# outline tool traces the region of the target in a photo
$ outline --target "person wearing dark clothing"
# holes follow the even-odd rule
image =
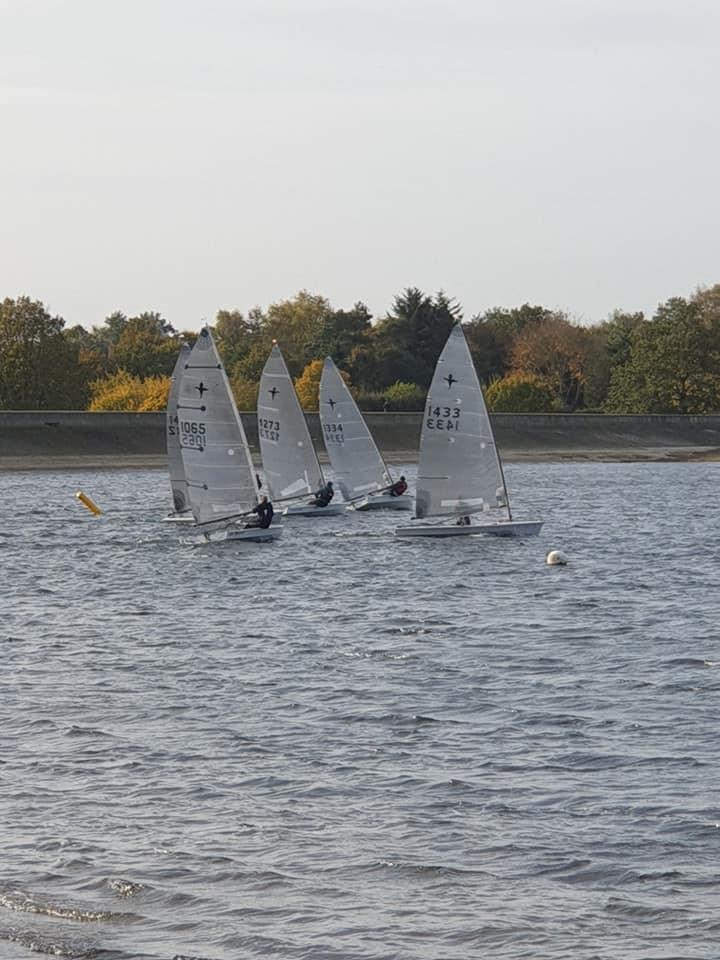
[[[334,497],[333,481],[329,481],[315,493],[313,500],[310,501],[311,504],[321,507],[326,507]]]
[[[268,500],[267,496],[263,496],[258,504],[253,508],[251,512],[257,515],[257,521],[253,518],[247,526],[252,527],[259,527],[262,529],[266,529],[271,525],[274,513],[272,503]]]
[[[394,497],[398,497],[404,494],[407,490],[408,486],[404,476],[400,476],[399,480],[394,483],[390,486],[390,495]]]

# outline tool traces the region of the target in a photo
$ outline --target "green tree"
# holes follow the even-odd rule
[[[272,347],[272,340],[263,335],[258,336],[252,343],[246,355],[239,359],[230,370],[231,378],[237,378],[246,382],[258,383]]]
[[[700,291],[690,300],[675,296],[659,306],[652,320],[638,325],[632,333],[628,362],[613,369],[606,408],[609,413],[666,413],[699,414],[714,412],[720,408],[720,309],[715,308],[716,299],[720,306],[716,287],[708,291]]]
[[[77,351],[78,364],[84,381],[89,384],[107,374],[108,370],[108,357],[106,351],[98,342],[93,332],[80,325],[63,329],[63,335],[70,348]]]
[[[589,348],[585,368],[584,404],[586,408],[601,409],[607,400],[611,377],[614,369],[626,363],[629,358],[633,331],[644,322],[644,313],[628,313],[616,309],[603,323],[587,329]]]
[[[311,360],[320,358],[314,354],[313,345],[319,333],[332,311],[329,301],[325,298],[302,290],[292,299],[270,304],[262,320],[262,331],[267,346],[266,358],[273,340],[277,340],[281,348],[291,376],[297,377]]]
[[[259,384],[242,378],[233,376],[229,379],[235,399],[238,410],[247,412],[256,410]]]
[[[180,345],[179,339],[175,337],[173,328],[156,313],[144,313],[127,321],[112,352],[112,359],[115,369],[122,369],[134,376],[144,379],[148,377],[170,375],[175,363]]]
[[[89,390],[86,372],[79,363],[79,347],[63,335],[64,321],[60,316],[52,317],[41,302],[25,297],[14,299],[6,298],[0,305],[0,406],[4,409],[31,410],[36,409],[85,409]]]
[[[315,338],[310,342],[309,349],[315,359],[331,356],[338,366],[346,365],[354,349],[365,342],[372,330],[371,321],[372,317],[366,306],[358,301],[351,310],[333,310],[321,319]]]
[[[256,341],[262,334],[261,326],[262,322],[262,314],[255,310],[250,312],[247,319],[240,310],[219,310],[216,316],[213,332],[222,360],[227,370],[232,370],[240,363],[245,360]]]
[[[397,380],[418,384],[424,391],[428,387],[439,355],[454,324],[462,319],[461,307],[441,291],[434,297],[428,296],[417,288],[407,288],[394,299],[392,310],[376,326],[363,345],[355,348],[350,355],[349,364],[353,380],[367,390],[381,390]]]
[[[122,311],[116,310],[109,314],[105,319],[104,323],[101,327],[92,329],[97,331],[109,344],[113,345],[117,343],[128,321],[127,317]]]

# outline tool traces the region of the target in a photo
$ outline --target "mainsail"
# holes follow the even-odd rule
[[[329,357],[325,360],[320,382],[319,403],[320,418],[326,449],[341,490],[346,500],[352,500],[389,487],[392,483],[392,478],[353,397],[333,361]]]
[[[207,327],[202,330],[186,362],[181,380],[177,408],[182,460],[191,508],[198,524],[230,518],[249,511],[256,505],[258,497],[257,482],[245,434],[228,381],[210,331]]]
[[[191,350],[188,344],[183,344],[172,374],[166,414],[166,438],[169,474],[175,512],[180,513],[189,508],[187,489],[182,461],[179,427],[177,408],[181,378]]]
[[[307,425],[279,346],[275,343],[263,370],[260,382],[257,408],[259,441],[265,478],[271,499],[277,501],[293,499],[315,492],[325,482]]]
[[[421,437],[416,500],[416,517],[467,515],[482,513],[509,518],[510,514],[506,488],[489,417],[484,401],[481,388],[461,325],[457,324],[453,329],[439,358],[426,401]]]

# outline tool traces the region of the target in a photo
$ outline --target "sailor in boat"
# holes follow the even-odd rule
[[[326,507],[334,497],[333,481],[327,481],[327,483],[316,492],[313,499],[310,502],[311,505],[322,507]]]
[[[394,497],[398,497],[402,495],[407,491],[408,487],[406,480],[404,476],[400,476],[399,480],[392,484],[389,489],[390,496]]]
[[[257,518],[250,519],[244,528],[258,528],[265,529],[269,528],[272,522],[274,511],[273,504],[269,501],[267,496],[263,496],[258,504],[252,509],[252,513],[257,515]]]
[[[471,521],[470,516],[464,515],[466,516],[460,516],[456,521],[456,525],[463,526],[467,526],[471,525]]]

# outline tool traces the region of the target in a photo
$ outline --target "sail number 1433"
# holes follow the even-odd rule
[[[459,407],[439,406],[428,405],[426,420],[426,425],[428,429],[447,430],[459,430],[459,425],[461,412]]]

